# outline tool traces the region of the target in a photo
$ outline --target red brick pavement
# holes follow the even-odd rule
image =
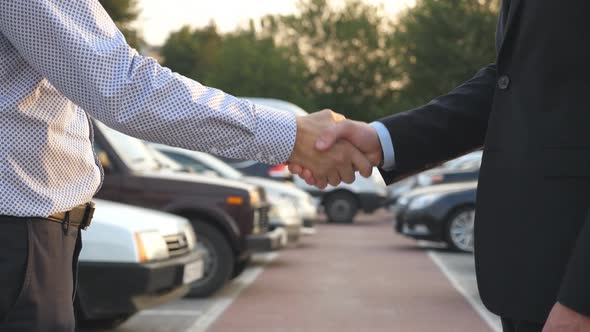
[[[353,225],[320,225],[315,236],[303,238],[301,247],[284,250],[277,259],[268,265],[256,281],[246,289],[209,330],[213,332],[300,332],[306,331],[329,332],[361,331],[366,332],[396,331],[405,332],[470,332],[491,331],[483,321],[453,287],[422,249],[417,248],[414,242],[393,234],[388,220],[358,222]]]

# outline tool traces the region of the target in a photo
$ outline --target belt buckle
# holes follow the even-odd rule
[[[85,210],[83,219],[80,225],[81,230],[86,230],[90,225],[92,220],[95,209],[95,203],[91,201],[85,204]]]

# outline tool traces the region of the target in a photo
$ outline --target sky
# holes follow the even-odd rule
[[[297,0],[139,0],[139,6],[142,12],[136,25],[142,30],[147,43],[153,45],[162,45],[170,32],[174,31],[187,24],[198,27],[207,25],[211,20],[215,21],[221,31],[225,32],[247,24],[249,19],[256,19],[268,14],[288,14],[295,11]],[[365,2],[375,4],[383,4],[386,10],[393,15],[401,9],[406,8],[412,4],[414,0],[364,0]],[[344,0],[332,0],[337,3]]]

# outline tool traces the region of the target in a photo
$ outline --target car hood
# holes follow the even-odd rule
[[[417,188],[410,191],[403,195],[405,197],[413,197],[424,194],[439,193],[446,193],[455,192],[473,189],[477,189],[477,181],[470,181],[468,182],[461,182],[445,184],[437,185],[430,186]]]
[[[164,235],[168,235],[181,233],[189,223],[187,219],[174,215],[162,212],[103,200],[95,199],[96,205],[96,209],[93,218],[92,223],[106,225],[110,225],[128,230],[132,233],[157,230]],[[92,224],[89,229],[92,230]]]
[[[153,171],[140,173],[141,176],[146,177],[170,180],[175,181],[190,182],[215,186],[220,186],[243,190],[247,191],[254,190],[254,185],[240,181],[232,180],[216,177],[209,177],[193,173],[174,172],[174,171],[163,170],[161,171]]]
[[[257,186],[263,187],[267,191],[273,191],[282,194],[292,196],[299,198],[307,198],[308,194],[304,191],[298,188],[293,184],[289,183],[285,183],[267,179],[256,177],[246,176],[243,178],[244,182]]]

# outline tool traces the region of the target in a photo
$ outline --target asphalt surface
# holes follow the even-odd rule
[[[448,252],[433,245],[413,241],[394,234],[391,228],[391,217],[383,212],[371,217],[362,217],[353,225],[319,224],[317,235],[303,238],[299,245],[273,254],[258,255],[253,265],[213,298],[203,300],[185,299],[140,313],[114,331],[137,332],[151,331],[222,332],[292,332],[307,331],[332,332],[361,331],[365,332],[396,331],[416,331],[459,332],[500,331],[498,319],[486,311],[479,299],[475,281],[472,255]]]

